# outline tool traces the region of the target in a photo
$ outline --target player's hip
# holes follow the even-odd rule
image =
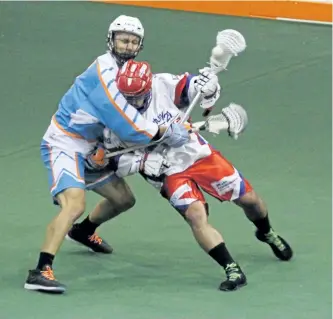
[[[212,147],[208,144],[203,145],[195,146],[187,146],[187,145],[171,151],[167,155],[167,161],[170,167],[163,172],[168,176],[184,172],[188,170],[201,160],[209,157],[214,151]]]
[[[220,153],[216,151],[212,151],[212,154],[204,158],[199,160],[186,170],[180,173],[174,174],[165,178],[163,188],[169,198],[178,198],[179,196],[186,197],[186,193],[192,192],[186,188],[190,185],[192,190],[199,187],[209,194],[221,200],[234,200],[244,195],[244,194],[252,189],[251,185],[233,165]],[[193,197],[200,199],[202,198],[195,195],[198,194],[197,189]]]
[[[97,142],[95,141],[89,141],[84,139],[76,138],[77,137],[67,135],[51,122],[47,130],[44,135],[42,140],[41,145],[42,146],[46,144],[52,148],[56,148],[61,149],[65,151],[81,153],[84,157],[93,149]]]
[[[66,189],[71,188],[80,188],[88,190],[93,190],[106,184],[118,178],[112,169],[108,169],[97,171],[92,171],[85,168],[85,158],[81,153],[51,145],[47,141],[43,140],[40,148],[42,161],[48,172],[48,178],[50,191],[53,197]]]

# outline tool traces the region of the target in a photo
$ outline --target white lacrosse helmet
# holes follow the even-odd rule
[[[107,42],[109,49],[112,53],[122,64],[131,59],[135,58],[138,53],[142,50],[143,46],[144,34],[144,30],[143,26],[141,22],[138,18],[124,15],[121,15],[115,19],[110,25],[108,31]],[[115,51],[114,42],[114,34],[117,32],[124,32],[138,36],[140,39],[140,43],[137,51],[132,54],[120,54]]]
[[[118,17],[112,22],[111,23],[109,27],[109,34],[114,32],[121,31],[130,33],[139,36],[142,40],[144,37],[144,29],[142,24],[138,18],[124,15],[121,15]]]

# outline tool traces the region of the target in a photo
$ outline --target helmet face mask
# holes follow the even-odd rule
[[[142,113],[147,110],[148,107],[150,103],[152,95],[150,89],[150,91],[141,95],[135,95],[137,96],[123,94],[128,103],[135,107],[138,111]]]
[[[121,31],[117,31],[112,34],[112,38],[108,39],[109,48],[112,54],[119,60],[120,64],[122,64],[131,59],[134,59],[141,50],[142,48],[142,41],[140,37],[134,34],[126,32]]]
[[[112,22],[109,27],[107,41],[108,47],[111,53],[117,61],[118,65],[123,65],[127,61],[136,57],[139,52],[143,49],[144,29],[139,19],[138,18],[121,15]]]

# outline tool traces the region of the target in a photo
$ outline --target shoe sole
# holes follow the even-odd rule
[[[38,285],[25,283],[24,286],[25,289],[34,291],[49,292],[60,293],[64,293],[66,290],[66,288],[62,287],[49,287]]]
[[[84,247],[90,251],[90,252],[100,254],[111,254],[113,253],[113,249],[111,252],[108,252],[96,251],[89,247],[85,245],[80,242],[73,239],[67,234],[65,237],[65,239],[82,247]]]
[[[289,249],[290,251],[290,255],[289,256],[285,256],[281,254],[280,250],[275,246],[272,244],[266,242],[270,247],[276,257],[282,261],[288,261],[292,259],[293,255],[293,252],[290,247]]]
[[[282,255],[281,251],[277,248],[276,247],[276,246],[265,241],[259,240],[262,242],[268,245],[271,249],[273,253],[279,260],[284,261],[288,261],[292,259],[293,255],[293,251],[289,248],[291,252],[290,255],[291,256],[286,256]]]
[[[234,289],[230,290],[226,290],[222,289],[219,288],[220,291],[227,292],[233,292],[238,290],[243,287],[247,285],[247,282],[245,282],[245,283],[237,285]]]

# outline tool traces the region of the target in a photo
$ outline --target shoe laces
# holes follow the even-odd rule
[[[102,245],[102,238],[98,236],[98,235],[94,233],[94,234],[88,237],[88,239],[92,242],[100,245],[101,243]]]
[[[55,280],[55,278],[52,268],[50,266],[46,266],[44,271],[43,269],[41,272],[41,273],[43,277],[49,280],[53,280],[51,281]]]
[[[267,243],[272,244],[277,247],[280,251],[282,251],[286,248],[285,246],[278,235],[272,230],[267,234],[265,235]]]
[[[241,275],[239,266],[235,263],[230,263],[232,264],[228,264],[225,269],[227,276],[228,280],[232,281],[236,281],[236,280],[241,278]]]

